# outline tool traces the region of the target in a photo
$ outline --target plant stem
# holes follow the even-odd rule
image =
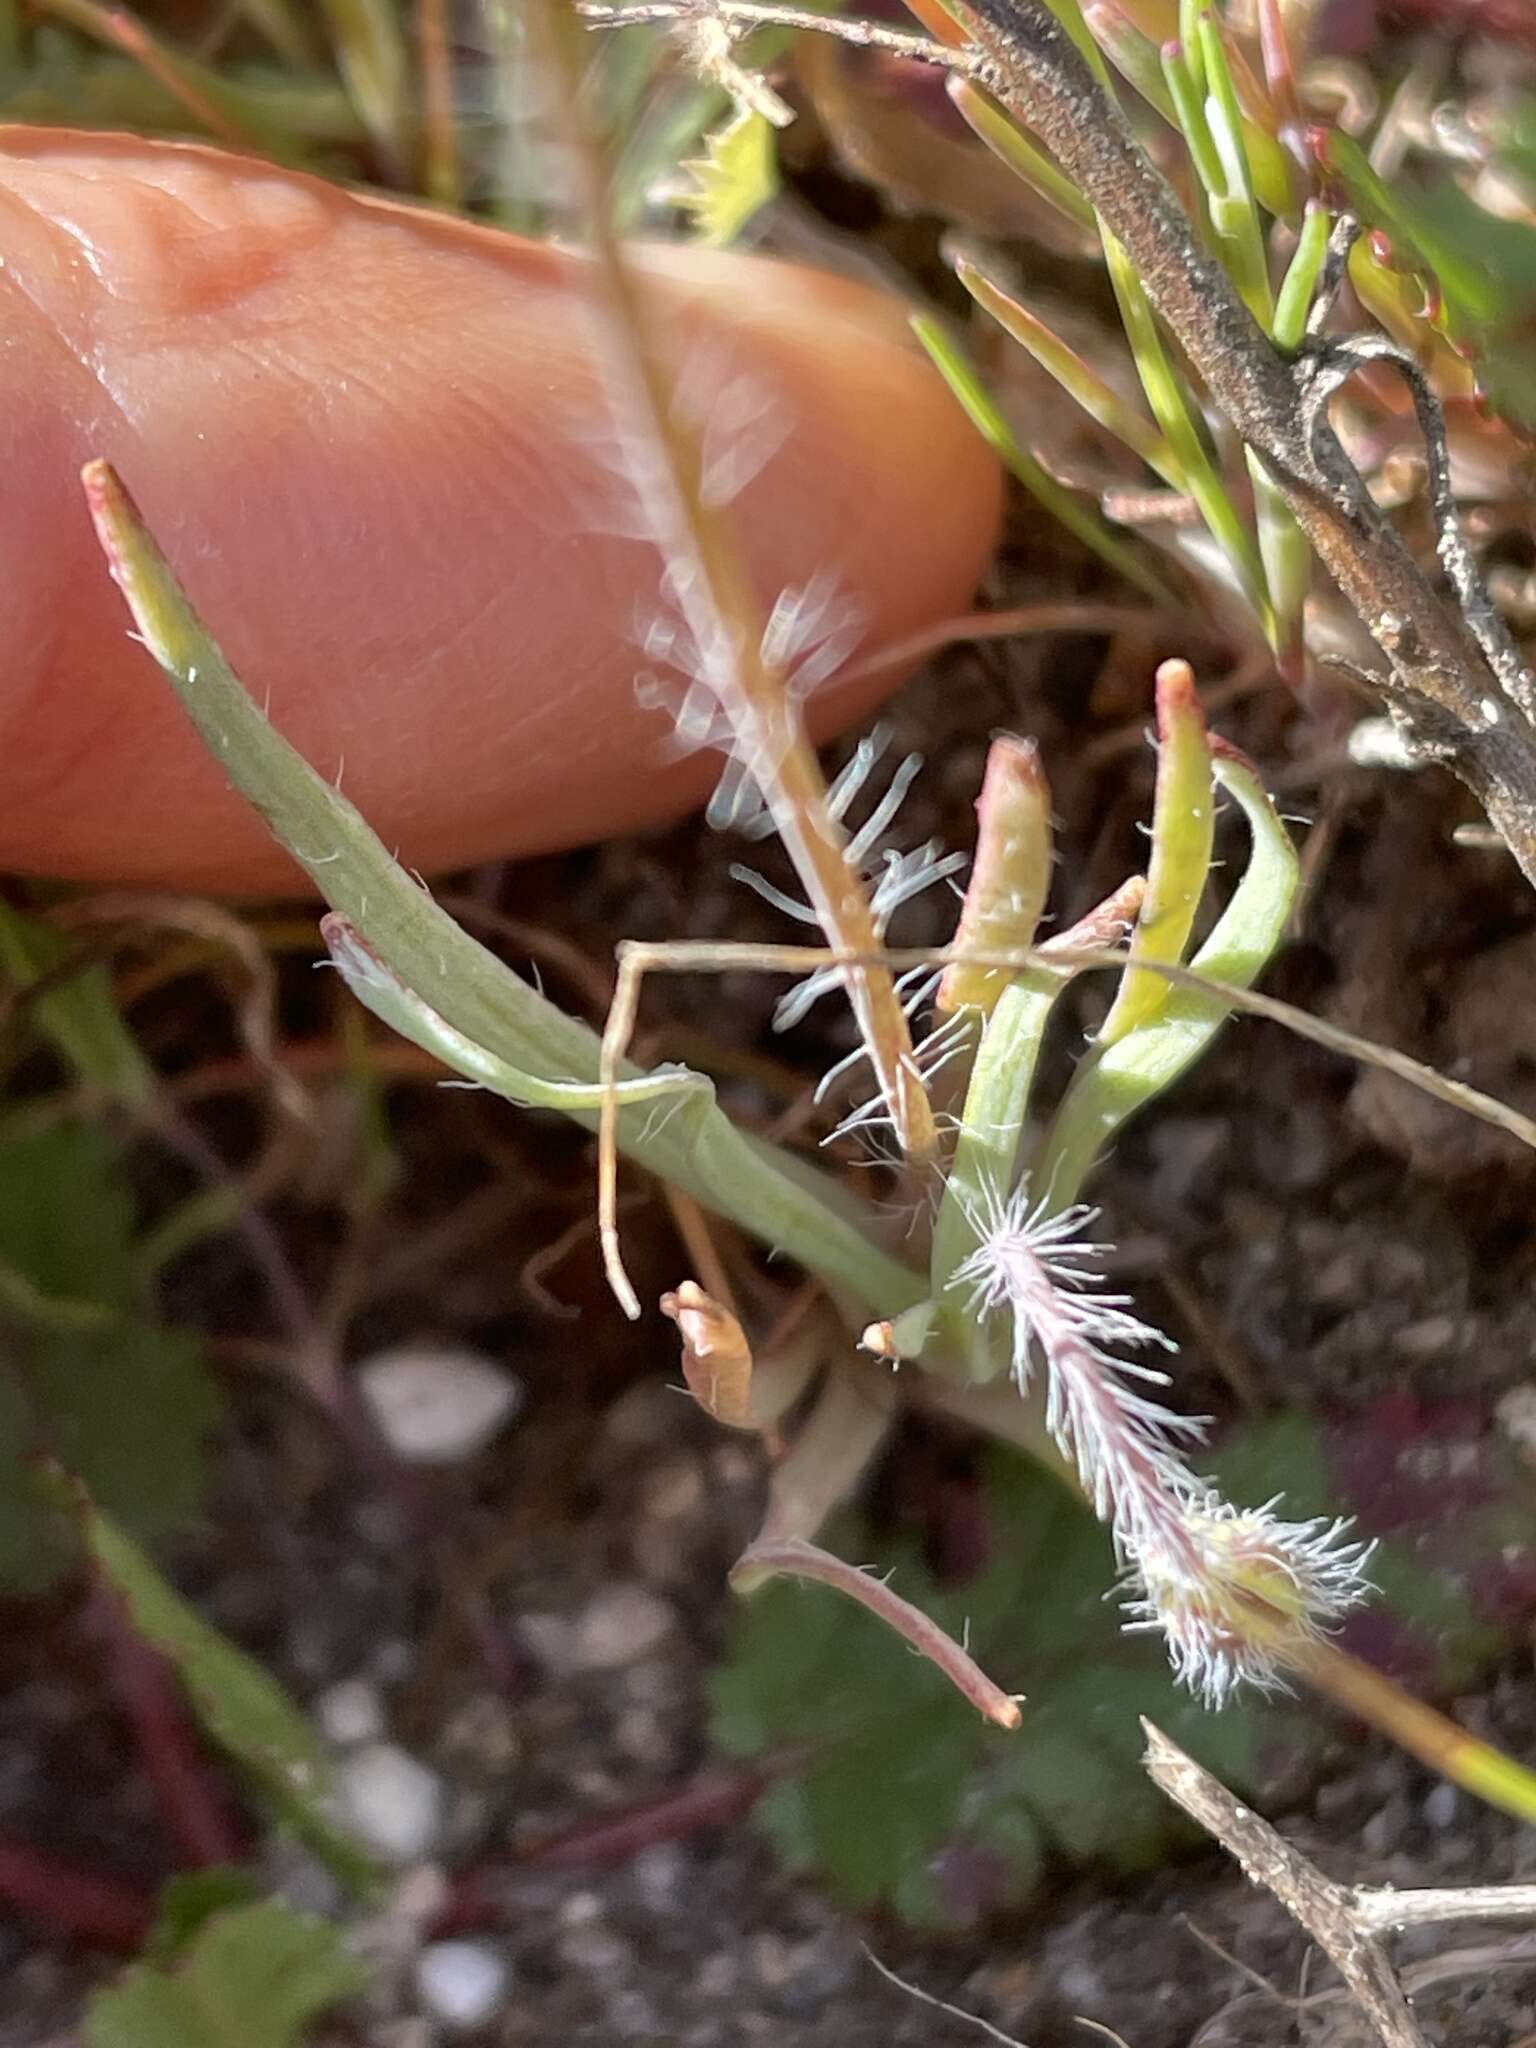
[[[833,943],[859,953],[872,949],[880,939],[866,887],[851,861],[786,674],[767,654],[766,621],[731,525],[709,497],[701,441],[684,415],[654,318],[614,226],[601,156],[582,110],[579,28],[561,0],[544,0],[535,12],[558,95],[557,116],[568,151],[582,221],[594,258],[594,291],[602,315],[601,338],[617,426],[636,446],[630,476],[677,606],[700,658],[700,672],[730,726],[736,756],[756,780],[822,929]],[[843,980],[902,1154],[921,1165],[934,1159],[938,1134],[913,1052],[908,1024],[889,972],[879,967],[846,972]]]
[[[114,470],[94,462],[84,472],[87,497],[107,559],[142,634],[216,758],[337,911],[353,922],[406,985],[430,989],[442,1017],[471,1043],[558,1089],[599,1079],[599,1047],[593,1032],[549,1003],[472,938],[401,869],[352,805],[309,767],[259,710],[190,606]],[[647,1167],[887,1316],[921,1298],[924,1282],[878,1247],[877,1218],[819,1171],[738,1130],[705,1093],[665,1117],[641,1105],[619,1117],[619,1144]],[[598,1112],[571,1109],[574,1119],[592,1128]]]
[[[1004,1729],[1018,1729],[1022,1718],[1019,1703],[986,1675],[964,1649],[923,1612],[896,1594],[883,1580],[802,1540],[753,1543],[733,1568],[730,1579],[737,1590],[748,1593],[775,1576],[792,1575],[825,1584],[859,1603],[907,1640],[913,1648],[936,1665],[983,1717]]]

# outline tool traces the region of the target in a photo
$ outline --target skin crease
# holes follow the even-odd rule
[[[129,623],[94,543],[77,480],[82,461],[103,454],[118,467],[212,631],[281,729],[421,872],[562,846],[664,820],[700,801],[719,763],[668,754],[668,718],[635,702],[640,639],[658,611],[656,550],[634,531],[592,350],[581,258],[200,146],[12,127],[0,130],[0,569],[9,614],[0,690],[0,867],[67,878],[240,893],[308,887],[206,755]],[[827,571],[864,615],[869,650],[964,607],[995,543],[1001,487],[991,458],[907,337],[902,306],[852,284],[749,256],[660,248],[643,254],[656,305],[718,419],[738,407],[771,450],[732,507],[764,596]],[[813,700],[818,737],[861,715],[900,678],[889,674]]]

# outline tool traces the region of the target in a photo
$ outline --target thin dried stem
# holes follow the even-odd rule
[[[1115,634],[1177,629],[1187,635],[1192,622],[1153,607],[1091,602],[1064,602],[961,615],[917,631],[860,656],[841,671],[840,680],[846,682],[916,663],[952,645],[1059,632]]]
[[[616,1078],[632,1032],[641,981],[646,973],[751,970],[798,975],[833,964],[881,964],[896,972],[924,965],[940,969],[961,958],[972,967],[1023,970],[1036,967],[1093,971],[1123,970],[1131,961],[1128,952],[1112,949],[1066,947],[1020,948],[962,955],[957,949],[887,948],[851,958],[831,948],[700,941],[656,943],[625,941],[620,944],[618,986],[604,1035],[605,1056]],[[1138,965],[1180,987],[1206,991],[1237,1011],[1272,1022],[1339,1055],[1380,1070],[1427,1095],[1499,1130],[1536,1151],[1536,1120],[1400,1051],[1354,1034],[1274,997],[1218,981],[1171,962],[1137,961]]]
[[[747,1592],[774,1576],[791,1575],[827,1585],[859,1603],[910,1643],[921,1655],[930,1660],[986,1719],[1008,1730],[1019,1728],[1022,1717],[1018,1701],[994,1683],[959,1644],[919,1609],[901,1597],[884,1581],[807,1542],[793,1539],[777,1542],[759,1541],[750,1546],[730,1572],[736,1589]]]
[[[1162,1791],[1222,1844],[1252,1882],[1268,1888],[1334,1963],[1385,2048],[1427,2048],[1427,2043],[1373,1930],[1359,1922],[1353,1892],[1329,1879],[1150,1722],[1142,1720],[1147,1742],[1145,1768]]]
[[[711,0],[703,8],[694,0],[635,0],[635,4],[611,5],[604,0],[574,0],[573,12],[592,28],[621,28],[649,23],[690,22],[713,19],[746,31],[767,25],[824,33],[857,47],[873,47],[913,61],[925,62],[965,73],[975,68],[976,58],[969,52],[869,21],[826,16],[805,8],[748,0]]]
[[[1354,1913],[1363,1927],[1384,1932],[1415,1926],[1446,1924],[1463,1921],[1514,1920],[1536,1920],[1536,1884],[1508,1884],[1449,1889],[1417,1889],[1398,1891],[1387,1888],[1357,1890],[1354,1895]]]
[[[449,30],[449,0],[415,0],[415,36],[420,74],[422,179],[425,191],[438,204],[457,209],[463,200],[458,154],[453,59]]]
[[[878,1958],[866,1945],[864,1952],[869,1962],[886,1981],[912,1999],[972,2027],[1004,2048],[1025,2048],[1023,2044],[979,2016],[934,1995],[903,1978]]]
[[[901,1003],[888,970],[863,958],[878,949],[880,934],[865,883],[847,854],[847,838],[828,803],[826,787],[784,669],[768,653],[768,626],[734,535],[707,487],[702,442],[684,417],[649,307],[612,224],[604,166],[582,109],[579,31],[559,0],[542,0],[542,38],[557,85],[558,113],[592,250],[606,369],[617,422],[630,444],[629,476],[665,566],[665,581],[695,648],[701,674],[730,726],[735,756],[757,782],[822,929],[851,956],[843,980],[901,1149],[913,1162],[932,1162],[937,1148],[936,1128]],[[614,1292],[632,1315],[639,1311],[618,1251],[611,1198],[603,1219],[605,1260]],[[611,1101],[603,1109],[605,1179],[615,1172],[617,1105]]]

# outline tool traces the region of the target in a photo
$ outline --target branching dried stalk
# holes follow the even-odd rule
[[[866,20],[829,18],[809,8],[773,4],[773,0],[712,0],[702,9],[695,0],[633,0],[633,4],[608,4],[608,0],[574,0],[573,10],[589,27],[614,29],[642,25],[715,19],[743,34],[768,25],[808,31],[832,31],[838,39],[857,47],[879,48],[889,54],[965,72],[974,67],[970,55],[924,37]]]
[[[1388,1887],[1345,1887],[1329,1879],[1152,1724],[1144,1721],[1147,1772],[1161,1789],[1226,1848],[1252,1880],[1267,1887],[1330,1958],[1386,2048],[1424,2048],[1424,2040],[1403,1989],[1421,1980],[1418,1972],[1406,1973],[1401,1983],[1380,1942],[1386,1934],[1409,1927],[1483,1921],[1536,1919],[1536,1885],[1520,1884],[1398,1891]]]
[[[1366,355],[1360,350],[1312,339],[1290,360],[1266,339],[1222,267],[1204,254],[1174,193],[1144,153],[1046,0],[955,0],[954,12],[986,57],[973,76],[1046,145],[1126,251],[1149,296],[1230,423],[1265,466],[1315,550],[1387,659],[1388,673],[1380,679],[1394,717],[1417,756],[1448,765],[1474,791],[1531,882],[1536,883],[1536,730],[1529,712],[1532,684],[1522,664],[1485,631],[1492,612],[1447,505],[1438,504],[1442,553],[1461,612],[1441,602],[1343,450],[1326,417],[1327,399]],[[1416,383],[1420,422],[1429,440],[1432,476],[1444,465],[1444,427],[1437,402]]]
[[[1150,1722],[1142,1721],[1147,1741],[1145,1769],[1161,1790],[1221,1843],[1252,1881],[1269,1889],[1336,1965],[1385,2048],[1427,2048],[1427,2044],[1373,1928],[1363,1925],[1355,1909],[1355,1894],[1328,1879],[1260,1817],[1240,1801]]]

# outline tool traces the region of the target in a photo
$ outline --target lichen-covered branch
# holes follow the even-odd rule
[[[1441,600],[1347,458],[1313,392],[1334,385],[1339,358],[1328,343],[1310,342],[1290,358],[1265,337],[1222,267],[1202,251],[1179,201],[1139,145],[1046,0],[954,0],[954,12],[984,54],[976,78],[1047,146],[1128,254],[1145,290],[1203,380],[1213,400],[1264,465],[1324,564],[1387,659],[1382,681],[1395,718],[1416,754],[1445,763],[1475,792],[1529,879],[1536,885],[1536,727],[1486,652],[1459,588],[1454,608]],[[1441,425],[1421,408],[1434,466]]]

